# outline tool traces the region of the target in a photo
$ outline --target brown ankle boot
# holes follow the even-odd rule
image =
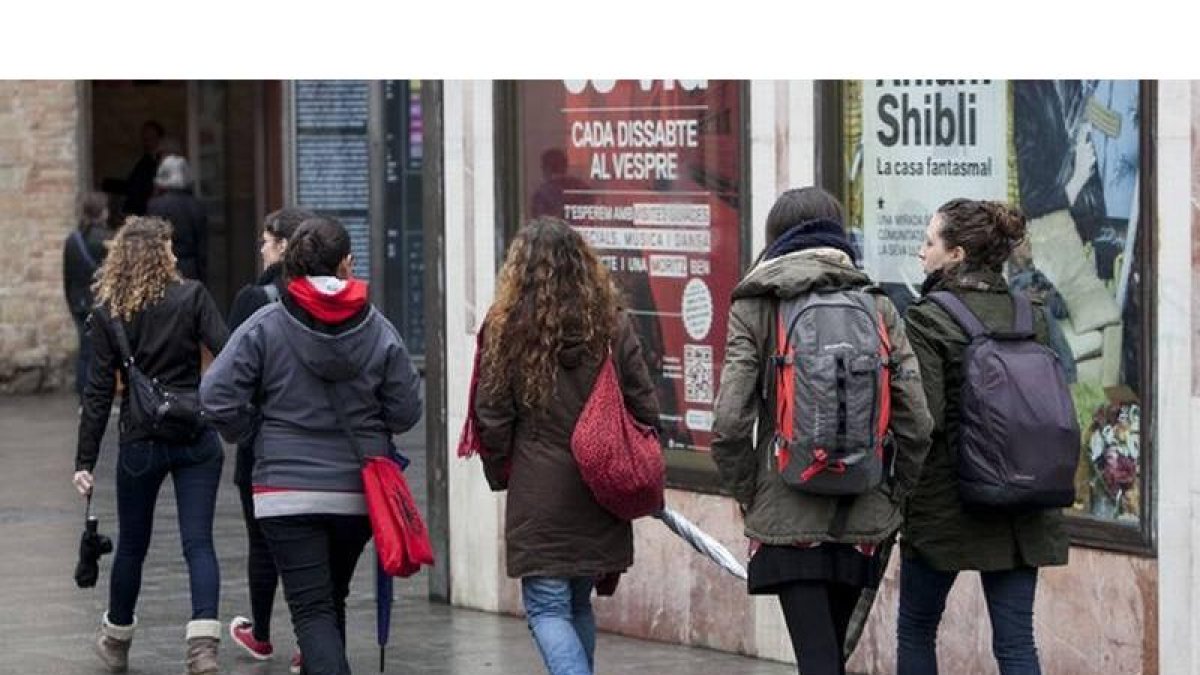
[[[133,624],[126,626],[118,626],[109,622],[106,613],[97,631],[94,643],[94,650],[109,672],[118,673],[126,671],[128,667],[128,654],[131,644],[136,624],[136,616]]]
[[[187,624],[187,644],[186,675],[214,675],[220,671],[217,657],[221,625],[219,621],[213,620],[193,620]]]

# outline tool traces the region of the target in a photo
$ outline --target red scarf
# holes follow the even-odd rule
[[[344,287],[336,293],[329,294],[317,289],[306,277],[294,279],[288,284],[288,290],[299,306],[311,314],[316,320],[326,324],[339,324],[350,319],[364,307],[367,301],[368,287],[366,283],[356,279],[347,279]]]

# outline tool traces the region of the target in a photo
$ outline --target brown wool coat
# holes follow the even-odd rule
[[[531,576],[577,577],[622,572],[633,564],[632,525],[611,515],[596,502],[581,477],[570,448],[570,439],[577,419],[590,393],[604,355],[587,353],[586,345],[572,341],[561,350],[556,384],[548,411],[537,415],[517,405],[514,394],[495,396],[479,389],[475,406],[482,442],[492,456],[487,464],[493,468],[511,456],[512,470],[507,487],[505,530],[508,577],[519,578]],[[627,316],[621,313],[611,348],[627,406],[637,420],[657,426],[658,408],[654,386],[642,353],[641,342]],[[489,481],[498,488],[493,471]]]

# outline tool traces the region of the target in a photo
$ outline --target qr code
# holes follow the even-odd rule
[[[713,351],[711,346],[699,345],[685,345],[684,360],[685,402],[690,403],[712,404],[713,400]]]

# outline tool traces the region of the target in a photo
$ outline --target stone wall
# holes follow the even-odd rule
[[[77,349],[75,330],[65,303],[62,285],[62,249],[64,238],[76,220],[76,202],[81,184],[81,88],[75,81],[0,81],[0,237],[5,242],[0,248],[0,394],[52,390],[71,384],[71,362]]]

